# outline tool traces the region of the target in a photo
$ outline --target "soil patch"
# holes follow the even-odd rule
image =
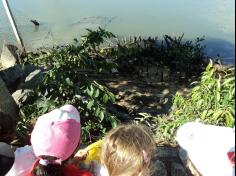
[[[168,81],[164,81],[160,82],[156,80],[152,79],[151,81],[147,77],[141,79],[132,75],[125,74],[127,75],[107,75],[104,79],[104,75],[102,78],[97,78],[97,80],[103,83],[115,94],[117,98],[117,102],[113,105],[109,106],[108,110],[112,112],[117,114],[120,120],[126,122],[134,119],[137,114],[142,113],[146,113],[154,116],[162,114],[166,114],[170,111],[172,104],[172,100],[175,94],[179,92],[180,94],[187,95],[190,91],[191,86],[190,83],[198,78],[194,77],[191,78],[173,81],[175,78],[173,73],[172,77]]]

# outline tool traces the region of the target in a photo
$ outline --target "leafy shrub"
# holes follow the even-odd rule
[[[161,48],[160,46],[162,52],[160,56],[162,59],[163,64],[169,66],[172,71],[178,71],[183,72],[183,71],[191,75],[191,73],[197,73],[200,71],[204,71],[202,70],[201,70],[203,62],[204,57],[205,59],[204,53],[204,49],[205,47],[201,45],[201,42],[205,39],[203,38],[196,38],[195,41],[188,41],[190,40],[185,41],[183,40],[184,34],[182,36],[178,37],[171,37],[167,35],[164,36],[164,41],[162,41]]]
[[[29,128],[32,117],[37,117],[55,108],[65,104],[71,104],[79,108],[82,120],[83,140],[87,141],[88,139],[101,135],[105,132],[106,128],[117,125],[118,121],[116,117],[106,111],[106,106],[110,103],[115,103],[115,95],[107,89],[107,88],[88,76],[90,73],[111,72],[111,70],[116,68],[116,64],[113,62],[113,58],[107,54],[103,55],[100,47],[105,41],[107,39],[115,37],[113,34],[100,28],[96,31],[88,30],[88,34],[82,38],[81,44],[75,45],[69,45],[62,47],[44,50],[36,53],[29,53],[23,58],[24,64],[33,64],[37,66],[45,68],[45,74],[43,82],[36,90],[37,94],[34,101],[24,106],[21,111],[21,120],[18,125],[18,132],[20,136],[25,135],[27,129]]]
[[[152,67],[156,65],[157,70],[162,67],[166,66],[170,68],[171,72],[182,72],[188,75],[195,75],[201,73],[205,67],[204,62],[206,58],[204,51],[205,46],[201,45],[201,43],[205,38],[197,38],[193,41],[183,39],[184,35],[177,37],[172,37],[168,35],[164,35],[162,40],[155,38],[142,39],[141,37],[137,38],[135,37],[125,41],[120,42],[118,45],[118,50],[119,56],[117,62],[118,62],[119,70],[126,72],[139,73],[141,68],[148,65]]]
[[[159,125],[159,129],[158,133],[163,137],[168,140],[173,141],[177,129],[186,122],[198,120],[199,121],[207,124],[211,124],[223,126],[233,127],[235,122],[235,68],[224,69],[221,67],[218,68],[210,62],[202,76],[200,82],[194,82],[195,87],[192,89],[190,94],[186,97],[183,96],[177,93],[173,100],[173,109],[167,117],[163,118],[158,117],[155,119]]]
[[[103,29],[99,28],[94,31],[88,29],[88,34],[82,37],[81,42],[74,38],[74,44],[59,47],[55,47],[51,49],[43,49],[39,50],[35,53],[31,52],[22,57],[23,64],[31,64],[43,68],[45,73],[44,79],[44,83],[37,88],[35,97],[33,101],[25,105],[21,110],[21,119],[17,128],[18,136],[22,137],[29,133],[31,128],[31,119],[39,116],[55,108],[67,103],[72,104],[78,108],[81,113],[83,134],[82,136],[84,141],[90,140],[104,134],[107,128],[114,127],[119,122],[115,115],[108,112],[106,107],[111,103],[115,103],[115,96],[104,86],[95,80],[96,75],[102,73],[110,73],[118,70],[134,74],[140,72],[140,68],[145,66],[154,65],[159,68],[165,66],[169,67],[173,73],[175,71],[186,72],[191,75],[201,72],[204,56],[203,47],[200,42],[204,39],[197,38],[195,42],[189,41],[183,41],[183,36],[173,38],[169,36],[165,35],[163,40],[160,41],[155,38],[144,39],[135,37],[128,40],[117,39],[115,35]],[[161,118],[146,117],[144,113],[141,118],[145,118],[147,124],[149,121],[154,130],[158,124],[165,124]],[[170,119],[170,126],[174,120]]]

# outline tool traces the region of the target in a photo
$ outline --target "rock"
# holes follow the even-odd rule
[[[38,70],[35,70],[28,75],[25,79],[24,83],[20,84],[18,88],[19,89],[32,89],[34,90],[37,86],[43,82],[43,73],[40,69],[36,69]]]
[[[166,96],[170,94],[170,90],[169,89],[165,89],[162,91],[162,95]]]
[[[185,170],[183,166],[181,164],[177,163],[172,163],[171,166],[171,176],[188,176],[188,175]]]
[[[22,107],[24,104],[25,103],[34,95],[34,91],[29,89],[22,89],[18,90],[12,94],[12,96],[18,106],[18,107]]]
[[[40,69],[34,70],[33,69],[35,68],[31,67],[28,67],[24,69],[24,73],[29,73],[27,72],[33,71],[27,75],[24,81],[19,85],[17,89],[12,95],[12,96],[17,104],[19,106],[17,107],[22,107],[22,105],[28,101],[33,95],[34,97],[34,91],[37,86],[42,83],[43,79],[43,73]]]
[[[26,64],[28,65],[23,65],[22,67],[25,78],[26,77],[32,72],[33,72],[39,68],[31,64]]]
[[[0,64],[1,64],[4,69],[5,67],[5,69],[13,66],[16,65],[19,60],[19,55],[17,53],[18,48],[16,46],[8,44],[4,41],[4,42],[1,55],[0,58]]]
[[[16,103],[9,92],[4,82],[1,78],[0,76],[0,111],[1,111],[7,114],[11,115],[12,118],[17,119],[18,115],[18,108],[16,104]]]
[[[6,85],[10,91],[17,87],[17,86],[21,79],[23,79],[24,76],[23,71],[20,65],[15,65],[15,66],[5,69],[1,71],[0,70],[0,75],[4,81]]]

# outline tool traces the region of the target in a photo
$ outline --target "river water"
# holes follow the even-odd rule
[[[224,57],[226,62],[234,63],[235,53],[235,0],[141,0],[32,0],[8,0],[17,23],[24,42],[28,51],[43,46],[47,46],[63,44],[71,42],[75,38],[80,38],[80,36],[85,34],[85,29],[90,28],[95,29],[100,26],[120,36],[141,36],[145,37],[152,36],[161,36],[165,34],[173,36],[178,36],[184,33],[186,39],[193,39],[197,37],[205,36],[205,43],[207,47],[206,51],[210,56],[215,57],[218,53],[222,57]],[[5,39],[11,44],[16,42],[2,4],[0,1],[0,46]],[[41,24],[38,29],[29,21],[34,18]]]

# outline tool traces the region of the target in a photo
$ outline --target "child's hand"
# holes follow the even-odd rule
[[[80,161],[85,160],[89,153],[89,150],[87,148],[83,149],[77,150],[79,151],[75,154],[74,159],[75,160]]]

